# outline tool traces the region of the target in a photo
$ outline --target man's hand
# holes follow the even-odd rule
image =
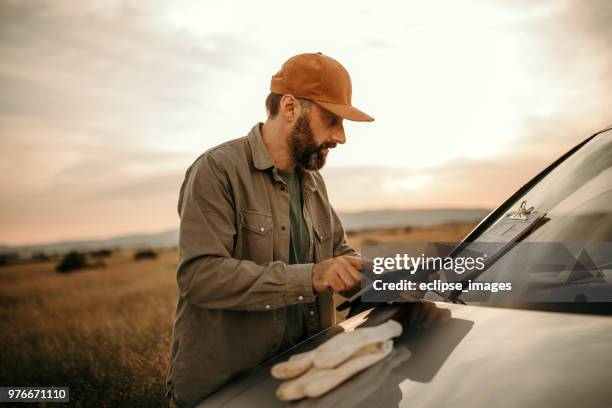
[[[412,301],[420,299],[424,297],[427,292],[426,290],[415,289],[411,291],[407,290],[400,293],[401,298],[407,301]],[[440,278],[439,272],[432,272],[427,277],[427,281],[430,283],[436,280],[439,280]]]
[[[405,291],[399,294],[404,301],[412,302],[410,313],[410,324],[418,328],[428,328],[439,322],[446,322],[450,320],[451,314],[450,310],[445,308],[438,308],[434,302],[422,300],[427,291],[416,290],[414,291]],[[435,272],[428,276],[428,282],[432,282],[440,278],[439,272]]]
[[[411,306],[410,316],[409,320],[411,325],[418,328],[430,328],[438,322],[446,322],[450,320],[451,316],[450,310],[445,308],[438,308],[434,302],[423,300],[415,302]]]
[[[350,256],[340,256],[333,258],[327,259],[314,265],[312,272],[312,280],[313,288],[316,293],[322,292],[330,288],[335,292],[339,292],[347,290],[353,287],[361,282],[362,275],[360,271],[361,261],[360,257]]]

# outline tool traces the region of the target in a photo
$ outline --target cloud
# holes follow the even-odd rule
[[[330,165],[323,170],[330,200],[338,211],[355,211],[386,208],[495,208],[521,187],[570,149],[604,127],[600,124],[605,123],[605,117],[585,118],[583,110],[556,117],[527,117],[521,127],[523,132],[504,149],[505,153],[486,158],[477,159],[466,157],[461,157],[440,164],[416,168],[393,166],[333,166],[333,156],[329,161]],[[496,130],[491,129],[493,138]]]
[[[223,88],[218,76],[239,68],[240,58],[249,53],[238,38],[229,34],[195,35],[188,31],[156,26],[148,7],[160,7],[153,3],[132,7],[123,2],[98,6],[68,2],[4,2],[0,3],[0,133],[0,188],[5,192],[0,207],[0,242],[22,242],[104,235],[129,231],[152,231],[176,225],[176,198],[185,170],[195,156],[182,146],[201,137],[201,130],[220,110],[210,103]]]
[[[64,124],[89,128],[113,129],[117,139],[125,141],[125,124],[140,130],[139,134],[129,136],[133,140],[157,140],[165,138],[165,133],[192,121],[202,123],[202,113],[214,114],[218,109],[210,103],[215,92],[219,92],[218,75],[237,68],[240,54],[246,53],[243,44],[232,35],[212,34],[203,38],[193,35],[186,31],[164,31],[136,12],[125,12],[131,8],[119,7],[117,13],[89,12],[65,14],[52,3],[35,7],[30,2],[3,3],[0,21],[1,32],[0,49],[0,81],[3,91],[0,95],[0,113],[4,116],[21,116],[38,118],[61,118]],[[109,137],[91,133],[89,137]]]
[[[156,231],[165,226],[175,227],[177,221],[176,204],[179,188],[186,168],[195,158],[184,153],[124,146],[105,145],[91,141],[79,143],[60,139],[53,145],[40,146],[25,133],[21,139],[3,140],[0,145],[5,156],[0,167],[0,184],[4,192],[0,214],[1,236],[4,241],[18,243],[113,235],[131,231]]]
[[[351,126],[350,142],[333,152],[324,172],[332,201],[339,210],[370,208],[493,207],[579,140],[612,121],[608,89],[612,89],[612,5],[607,1],[538,3],[527,2],[444,3],[449,18],[439,15],[440,4],[416,2],[374,5],[365,1],[347,12],[341,5],[325,5],[329,13],[321,17],[314,4],[299,21],[288,19],[282,3],[236,3],[230,4],[110,1],[105,3],[61,1],[0,1],[0,187],[4,193],[0,208],[0,241],[11,243],[100,236],[170,228],[176,226],[176,197],[186,168],[201,151],[226,139],[245,134],[261,113],[269,76],[290,53],[322,49],[346,64],[353,78],[355,103],[378,118],[372,126]],[[319,29],[312,33],[312,20],[319,17]],[[336,10],[346,13],[342,20],[335,19]]]
[[[413,208],[494,208],[543,168],[538,156],[512,156],[501,159],[489,160],[459,159],[445,164],[423,169],[411,169],[392,167],[357,167],[331,168],[325,170],[326,182],[330,200],[338,211],[356,211],[386,208],[398,209]]]

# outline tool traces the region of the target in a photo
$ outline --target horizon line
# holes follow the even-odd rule
[[[93,243],[103,241],[133,237],[151,235],[157,235],[177,231],[180,225],[177,223],[176,227],[169,227],[149,232],[139,231],[141,232],[128,232],[121,234],[106,235],[98,237],[69,238],[63,239],[38,241],[12,244],[0,243],[0,249],[20,249],[30,247],[35,247],[53,245],[80,244],[87,243]],[[367,210],[353,211],[342,211],[338,212],[339,215],[346,214],[352,214],[394,211],[442,211],[446,210],[463,211],[491,211],[491,209],[480,207],[469,207],[465,208],[459,207],[446,207],[424,208],[395,208],[384,208]]]

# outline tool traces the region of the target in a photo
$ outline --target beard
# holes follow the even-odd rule
[[[333,148],[337,144],[333,142],[325,142],[317,146],[313,132],[309,124],[309,114],[302,114],[297,121],[289,136],[289,147],[295,163],[304,169],[309,171],[321,169],[324,165],[326,160],[326,155],[323,151],[328,148]]]

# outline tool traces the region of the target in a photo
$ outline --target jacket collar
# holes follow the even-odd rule
[[[307,171],[300,167],[298,170],[301,175],[302,185],[303,189],[313,192],[317,190],[317,183],[312,171]]]
[[[248,140],[252,155],[253,161],[254,166],[259,170],[266,170],[275,165],[271,158],[263,141],[262,136],[260,130],[260,126],[263,124],[260,122],[255,125],[251,130],[248,135]]]
[[[256,169],[263,171],[272,168],[276,178],[277,176],[274,164],[263,141],[260,129],[262,123],[258,122],[251,130],[247,136],[253,160],[253,164]],[[301,175],[303,188],[313,191],[317,190],[318,186],[315,178],[311,171],[307,171],[300,168],[298,170]]]

